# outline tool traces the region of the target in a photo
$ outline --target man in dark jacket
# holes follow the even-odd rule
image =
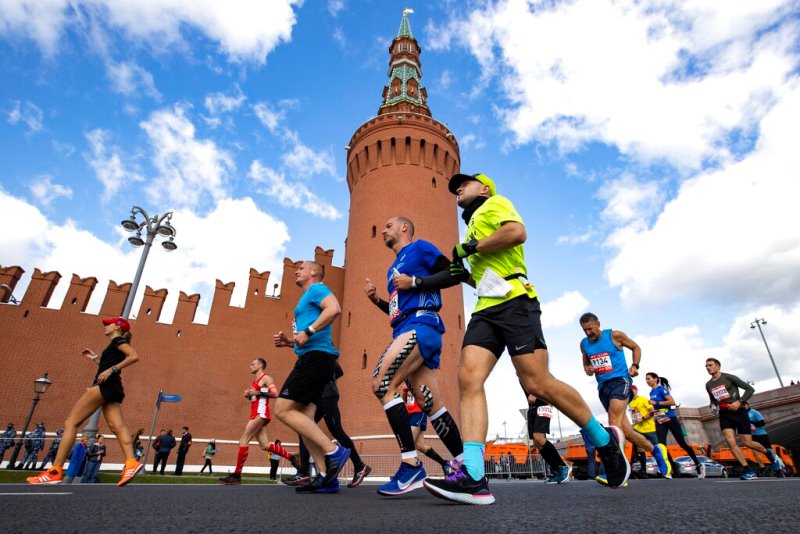
[[[174,474],[179,476],[182,475],[182,471],[184,466],[186,456],[192,444],[192,437],[187,426],[182,428],[182,435],[177,456],[175,473]]]
[[[15,428],[13,423],[9,423],[7,428],[0,438],[0,462],[2,462],[6,450],[14,447],[14,440],[16,436],[17,432]]]
[[[64,429],[59,429],[46,455],[40,468],[40,470],[44,470],[46,464],[53,461],[55,458],[61,442]]]
[[[39,453],[44,447],[45,427],[43,421],[37,424],[36,428],[26,435],[23,443],[25,448],[25,458],[18,468],[27,469],[35,469]]]
[[[170,428],[164,435],[160,436],[160,442],[158,447],[154,467],[154,475],[160,462],[160,474],[163,475],[168,457],[171,451],[176,445],[176,441],[172,434],[173,432]]]

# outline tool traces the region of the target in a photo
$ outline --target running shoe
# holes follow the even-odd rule
[[[549,477],[546,479],[545,484],[551,485],[569,481],[570,474],[572,473],[572,467],[568,465],[563,465],[558,469]]]
[[[603,485],[607,486],[608,482],[605,476],[606,475],[599,475],[595,477],[595,481]],[[627,481],[620,487],[628,487],[628,483]]]
[[[742,480],[755,480],[759,479],[755,472],[748,470],[748,471],[741,475],[740,478]]]
[[[610,442],[606,445],[602,447],[597,447],[597,451],[603,464],[606,475],[606,485],[612,488],[617,488],[624,485],[630,475],[631,469],[628,461],[624,454],[625,439],[623,434],[619,428],[615,426],[610,426],[606,428],[610,438]]]
[[[58,484],[62,482],[63,473],[61,468],[53,467],[52,468],[39,474],[39,475],[26,478],[27,484]]]
[[[120,480],[117,484],[118,487],[124,486],[130,482],[134,477],[137,474],[143,469],[144,469],[144,465],[140,462],[134,459],[132,459],[125,462],[123,469],[122,476]]]
[[[298,486],[310,482],[310,476],[306,474],[297,474],[293,476],[288,478],[286,478],[281,480],[283,483],[289,486]]]
[[[442,466],[445,477],[451,476],[459,470],[461,465],[456,459],[451,461],[446,461],[444,465]]]
[[[241,485],[241,473],[232,473],[227,476],[219,478],[220,482],[226,485]]]
[[[495,499],[488,487],[488,480],[485,476],[480,480],[475,480],[467,473],[466,468],[462,465],[458,471],[452,475],[443,479],[425,479],[423,485],[430,493],[439,498],[450,501],[464,504],[489,505],[495,502]]]
[[[325,484],[323,475],[317,475],[311,482],[297,486],[294,490],[298,493],[323,493],[321,494],[338,493],[340,490],[340,486],[338,478],[334,478],[329,482]]]
[[[780,463],[776,454],[770,449],[768,449],[767,453],[769,453],[768,457],[771,463],[771,467],[773,471],[781,471],[782,469]]]
[[[350,453],[350,449],[341,446],[337,446],[337,450],[333,453],[329,455],[325,455],[325,459],[326,475],[323,481],[323,485],[328,485],[330,481],[337,477],[339,473],[344,467],[348,460]]]
[[[704,479],[706,476],[706,472],[705,465],[701,463],[696,464],[697,479]]]
[[[388,482],[377,489],[378,494],[389,496],[401,495],[422,487],[426,474],[425,470],[421,463],[416,466],[411,466],[405,463],[401,463],[397,472]]]
[[[372,471],[371,467],[365,464],[355,470],[354,476],[351,482],[347,484],[347,488],[354,488],[359,486],[363,481]]]
[[[672,468],[671,463],[668,459],[668,452],[665,445],[659,443],[654,448],[652,454],[657,463],[660,475],[665,478],[670,479],[672,478]]]

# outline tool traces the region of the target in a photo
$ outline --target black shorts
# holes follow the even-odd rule
[[[298,402],[305,405],[312,404],[318,405],[325,386],[330,383],[337,364],[337,356],[328,352],[311,351],[298,358],[294,367],[286,379],[278,397]]]
[[[741,408],[735,412],[727,409],[720,409],[719,414],[720,429],[735,429],[739,435],[751,435],[751,428],[747,410]]]
[[[121,381],[111,380],[107,380],[99,385],[100,392],[103,398],[106,403],[122,403],[125,396],[124,388]]]
[[[546,405],[548,406],[532,406],[528,408],[527,417],[529,438],[532,438],[534,433],[541,433],[546,435],[550,433],[550,423],[552,415],[552,406]]]
[[[528,354],[538,349],[547,349],[540,322],[541,311],[538,299],[522,295],[506,302],[474,313],[471,318],[465,334],[462,346],[475,345],[487,349],[499,358],[506,347],[511,357],[522,354]]]
[[[751,434],[752,440],[764,446],[767,450],[771,450],[771,441],[768,434],[759,434],[761,435]]]

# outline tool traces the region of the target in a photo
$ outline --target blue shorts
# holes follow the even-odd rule
[[[421,412],[412,413],[408,414],[411,427],[419,427],[423,431],[427,430],[427,416],[424,412],[420,411]]]
[[[425,365],[431,369],[438,369],[440,365],[440,358],[442,347],[442,334],[437,327],[424,323],[408,320],[402,324],[402,328],[398,328],[395,333],[395,338],[404,333],[412,330],[415,332],[416,342],[422,356]]]
[[[623,401],[627,404],[632,395],[631,385],[633,380],[629,377],[616,377],[603,382],[599,387],[599,398],[606,411],[608,411],[611,399],[618,399]]]

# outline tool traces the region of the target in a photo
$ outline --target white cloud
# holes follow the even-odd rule
[[[245,300],[250,267],[260,271],[272,271],[275,282],[282,275],[286,244],[289,239],[288,227],[282,222],[259,210],[251,198],[239,199],[223,199],[203,217],[187,209],[176,210],[172,220],[177,231],[176,242],[179,248],[170,254],[156,246],[148,257],[133,309],[134,316],[138,312],[146,285],[156,289],[167,288],[169,293],[161,317],[162,321],[171,321],[180,291],[202,294],[195,321],[207,322],[216,279],[236,282],[230,305],[242,306]],[[87,309],[88,313],[98,313],[109,279],[121,284],[132,281],[142,251],[127,245],[127,232],[114,225],[119,238],[113,243],[107,243],[70,221],[60,225],[49,221],[37,208],[0,190],[0,224],[7,226],[24,219],[26,223],[12,232],[0,233],[0,262],[4,265],[20,265],[30,274],[35,266],[45,271],[58,271],[64,276],[51,297],[50,307],[60,307],[69,285],[69,276],[74,273],[82,277],[97,276],[98,284]],[[29,279],[24,278],[14,293],[21,299]],[[238,229],[232,232],[232,220]]]
[[[43,127],[43,112],[37,105],[26,100],[27,101],[13,101],[11,110],[7,112],[8,117],[7,120],[9,124],[15,125],[21,122],[26,125],[28,129],[27,134],[34,134],[40,132]]]
[[[53,182],[53,177],[49,175],[41,175],[34,178],[29,187],[32,195],[41,205],[47,207],[55,200],[59,198],[72,198],[73,192],[71,188]]]
[[[95,129],[86,134],[86,138],[90,144],[91,152],[84,155],[87,161],[94,171],[97,178],[103,186],[102,200],[107,203],[127,181],[140,181],[144,179],[133,170],[128,169],[134,166],[129,162],[124,161],[121,149],[117,146],[110,144],[111,138],[110,132],[100,129]]]
[[[593,230],[589,230],[580,234],[572,235],[564,235],[558,236],[556,243],[559,245],[573,245],[585,243],[591,240],[596,234]]]
[[[35,41],[47,56],[57,53],[59,38],[68,26],[81,23],[80,17],[69,15],[76,12],[91,12],[96,22],[113,29],[121,30],[132,42],[145,43],[156,48],[184,45],[183,32],[198,31],[219,44],[220,49],[234,61],[246,61],[263,64],[268,54],[280,43],[289,41],[296,18],[294,7],[302,4],[302,0],[273,0],[269,2],[250,0],[228,3],[211,0],[156,0],[145,2],[121,2],[113,0],[4,0],[0,15],[0,34],[12,37],[21,36]]]
[[[336,17],[340,11],[342,11],[346,6],[344,0],[328,0],[327,7],[328,5],[328,11],[332,17]]]
[[[321,218],[333,220],[340,218],[341,214],[334,206],[319,198],[304,184],[300,182],[288,182],[284,175],[263,165],[257,160],[252,163],[248,176],[257,184],[259,192],[287,207],[298,208],[306,212]]]
[[[154,179],[153,187],[147,189],[151,202],[162,206],[166,205],[178,207],[195,206],[208,196],[218,201],[227,195],[227,180],[229,173],[235,170],[234,160],[228,153],[218,147],[214,141],[197,139],[195,135],[195,127],[186,115],[188,110],[183,106],[177,105],[170,109],[163,109],[153,112],[147,120],[139,124],[147,134],[154,153],[152,162],[161,175]]]
[[[244,102],[247,99],[238,86],[233,95],[228,95],[220,92],[207,94],[204,100],[205,108],[213,115],[218,115],[224,113],[229,113],[238,109]]]
[[[797,179],[800,168],[796,155],[796,117],[800,116],[800,81],[796,77],[761,123],[761,135],[754,150],[744,159],[701,174],[683,184],[652,226],[629,231],[625,237],[608,243],[617,253],[607,266],[608,279],[612,286],[619,287],[623,298],[630,301],[653,303],[684,297],[727,303],[794,303],[800,290],[800,234],[796,229],[796,199],[800,189]]]
[[[283,108],[276,110],[267,102],[259,102],[253,105],[253,110],[261,123],[272,133],[276,133],[278,126],[285,118],[286,108]]]
[[[473,149],[480,149],[485,147],[485,142],[476,135],[472,133],[469,133],[459,137],[459,143],[461,150]]]
[[[559,3],[537,3],[509,0],[493,2],[444,28],[434,28],[440,34],[433,47],[448,47],[454,40],[468,48],[480,64],[485,78],[498,77],[509,104],[500,103],[499,114],[519,145],[533,141],[557,144],[562,151],[573,151],[593,140],[614,145],[624,154],[646,161],[667,161],[680,168],[698,168],[707,160],[725,161],[731,157],[730,134],[739,130],[749,131],[772,106],[777,94],[785,91],[787,80],[797,67],[798,19],[789,16],[791,1],[750,3],[665,1],[657,4],[606,0],[582,0]]]
[[[156,89],[153,76],[150,72],[133,62],[127,61],[126,62],[114,63],[109,59],[107,59],[106,66],[113,90],[121,94],[128,96],[136,96],[140,91],[157,101],[161,100],[161,93]]]
[[[589,302],[580,291],[567,291],[554,301],[543,302],[541,306],[542,310],[541,322],[544,329],[554,328],[576,323],[580,313],[588,308]]]
[[[299,176],[308,176],[324,173],[336,177],[335,159],[330,149],[318,152],[303,144],[296,135],[291,136],[293,144],[292,149],[281,156],[282,163],[291,171]]]
[[[69,143],[53,140],[52,145],[55,151],[63,157],[68,158],[75,152],[75,146]]]

